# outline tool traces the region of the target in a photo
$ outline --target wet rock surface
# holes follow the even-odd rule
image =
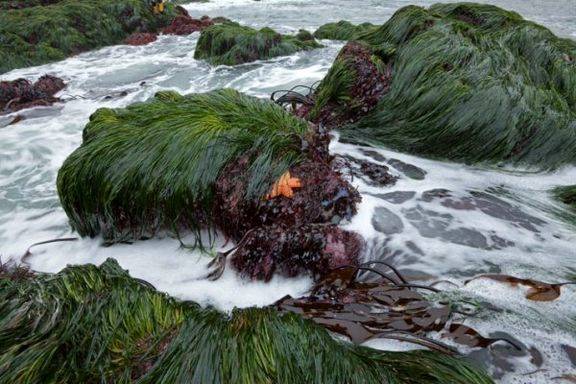
[[[380,194],[373,194],[373,196],[383,199],[391,203],[396,204],[402,204],[414,198],[417,192],[411,191],[395,191],[390,193]]]
[[[450,213],[441,213],[431,210],[426,209],[418,205],[416,207],[402,210],[404,216],[419,232],[421,236],[428,238],[437,238],[444,241],[469,247],[489,250],[494,249],[500,249],[513,246],[513,242],[502,238],[492,231],[486,235],[477,230],[463,226]]]
[[[334,225],[310,224],[306,225],[286,227],[280,226],[261,227],[249,231],[239,244],[237,250],[232,254],[231,265],[244,276],[248,278],[269,281],[275,273],[288,277],[293,277],[303,274],[310,274],[317,279],[323,276],[332,269],[347,265],[357,265],[360,252],[363,246],[363,241],[361,236],[352,232],[343,230]]]
[[[403,232],[404,226],[401,218],[388,209],[384,207],[376,207],[371,221],[373,226],[377,231],[387,235],[397,234]]]
[[[48,106],[61,100],[53,95],[65,88],[65,84],[63,80],[54,76],[48,75],[44,75],[38,79],[34,84],[25,79],[19,79],[11,81],[4,81],[0,82],[0,114],[13,112],[28,108],[40,106]]]
[[[391,159],[387,161],[389,165],[403,174],[407,177],[416,180],[424,180],[426,175],[426,171],[418,167],[408,163],[402,161],[397,159]]]
[[[158,35],[154,33],[134,33],[128,37],[124,42],[126,44],[136,46],[144,45],[148,44],[157,40]]]
[[[385,65],[381,62],[376,62],[371,50],[368,46],[357,42],[348,42],[338,55],[331,70],[312,96],[315,101],[315,106],[303,106],[296,111],[297,115],[307,118],[316,123],[321,123],[328,127],[337,127],[357,120],[372,110],[377,104],[380,99],[389,89],[392,76],[391,67]]]
[[[540,227],[547,223],[543,220],[526,213],[518,206],[505,201],[490,193],[479,191],[470,191],[468,196],[457,196],[449,190],[441,189],[436,189],[423,192],[421,200],[427,202],[438,200],[442,206],[457,210],[478,210],[489,216],[507,221],[518,227],[534,232],[540,232]]]

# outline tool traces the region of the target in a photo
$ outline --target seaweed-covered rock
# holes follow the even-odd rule
[[[163,13],[154,14],[150,2],[142,0],[80,0],[52,2],[46,6],[32,6],[22,9],[15,9],[0,12],[0,73],[16,68],[42,64],[62,59],[81,52],[108,45],[118,44],[134,32],[155,32],[168,25],[176,15],[175,6],[168,2]],[[38,1],[39,5],[45,2]]]
[[[0,81],[0,115],[4,113],[9,113],[37,106],[48,106],[60,100],[53,96],[66,87],[63,80],[54,76],[48,75],[44,75],[38,79],[34,84],[25,79],[19,79],[11,81]]]
[[[460,359],[429,351],[391,352],[379,351],[335,339],[321,326],[292,313],[281,314],[274,308],[258,308],[238,309],[228,315],[190,302],[182,302],[157,291],[147,283],[130,277],[113,259],[98,267],[90,265],[68,267],[57,274],[33,274],[0,270],[0,383],[40,382],[75,383],[107,382],[168,383],[226,383],[235,384],[258,383],[330,383],[479,384],[493,383],[489,377]]]
[[[378,26],[368,23],[364,23],[356,25],[344,20],[342,20],[336,23],[328,23],[321,26],[314,32],[314,36],[318,39],[343,40],[354,40],[358,38],[363,34],[376,30]]]
[[[288,55],[303,50],[308,50],[321,47],[310,35],[301,32],[295,36],[282,35],[269,28],[255,29],[231,22],[212,26],[204,30],[201,34],[195,52],[195,59],[206,60],[213,65],[233,65],[272,58],[277,56]]]
[[[313,97],[315,103],[313,107],[304,106],[296,113],[314,122],[319,122],[329,127],[335,127],[346,123],[355,121],[360,117],[365,115],[375,107],[382,97],[389,89],[391,81],[391,66],[384,64],[380,58],[373,54],[369,46],[360,42],[348,42],[337,57],[327,76],[323,79]]]
[[[175,231],[182,228],[196,229],[213,223],[212,212],[216,194],[214,186],[228,164],[249,153],[247,179],[241,199],[261,200],[270,189],[272,183],[291,167],[303,161],[304,157],[300,148],[302,138],[309,130],[306,122],[290,115],[272,103],[241,94],[234,90],[226,89],[203,94],[181,96],[172,92],[159,93],[152,101],[130,106],[123,110],[99,109],[91,118],[83,133],[83,143],[64,163],[58,174],[58,189],[62,204],[70,219],[72,227],[83,236],[95,236],[101,233],[109,241],[144,238],[154,235],[159,228]]]
[[[383,64],[391,67],[391,82],[388,90],[381,95],[378,104],[367,116],[363,116],[355,123],[342,128],[343,138],[360,142],[382,144],[408,152],[468,162],[501,161],[547,168],[576,161],[576,42],[558,37],[544,27],[523,19],[520,15],[493,6],[470,3],[437,4],[427,9],[415,6],[408,6],[397,11],[390,20],[373,32],[362,35],[360,40],[367,44]],[[324,83],[318,90],[318,94],[326,92],[354,99],[350,92],[348,74],[338,75],[341,65],[337,60]]]

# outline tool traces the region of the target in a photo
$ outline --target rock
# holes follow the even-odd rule
[[[157,40],[157,34],[155,33],[133,33],[123,42],[126,44],[135,46],[139,46],[148,44]]]
[[[384,194],[375,194],[373,195],[377,197],[385,200],[394,204],[402,204],[407,201],[411,200],[416,194],[416,192],[412,191],[394,191],[396,192],[392,192]]]
[[[226,22],[205,29],[201,34],[197,45],[194,57],[200,60],[206,60],[213,65],[235,65],[259,60],[263,60],[278,56],[287,55],[303,50],[309,50],[321,47],[314,39],[310,39],[310,35],[302,32],[295,36],[282,35],[269,28],[264,28],[257,30],[231,22]]]
[[[391,211],[384,207],[376,207],[372,219],[372,224],[377,231],[383,233],[387,235],[397,234],[402,232],[404,228],[402,221],[402,219]]]
[[[163,34],[183,35],[187,35],[192,33],[201,31],[215,24],[208,16],[204,16],[200,19],[194,19],[187,14],[185,15],[179,15],[174,19],[170,25],[161,30]]]
[[[341,229],[334,225],[304,225],[306,226],[288,227],[275,226],[258,228],[249,232],[233,255],[231,262],[232,266],[244,276],[253,279],[269,281],[275,272],[283,276],[292,277],[306,273],[311,273],[317,280],[333,269],[347,265],[357,265],[360,252],[364,243],[361,236]]]
[[[397,159],[388,159],[388,164],[409,178],[416,180],[424,180],[427,171],[422,170],[422,169],[411,164],[406,163],[401,161]]]
[[[330,128],[334,128],[357,120],[373,109],[383,95],[388,91],[392,74],[389,66],[384,65],[382,61],[372,54],[371,48],[365,44],[357,42],[349,42],[340,52],[329,72],[319,85],[313,96],[315,104],[312,108],[307,108],[296,113],[316,123],[320,123]]]
[[[576,128],[574,121],[576,98],[576,67],[570,58],[576,57],[576,41],[557,37],[547,29],[514,13],[492,5],[469,3],[434,4],[428,9],[410,5],[399,10],[385,23],[376,30],[356,39],[365,44],[367,52],[378,58],[379,66],[390,73],[388,91],[376,94],[376,104],[363,102],[354,103],[338,102],[339,95],[347,95],[343,100],[363,100],[372,96],[371,86],[365,89],[349,82],[334,80],[335,74],[342,72],[342,64],[337,59],[324,81],[335,89],[320,87],[319,92],[328,93],[340,110],[336,109],[337,116],[353,117],[351,125],[349,119],[336,119],[342,138],[362,143],[382,144],[400,151],[469,163],[486,162],[498,163],[503,162],[546,169],[576,163]],[[361,96],[350,97],[350,89],[362,91]],[[326,97],[318,97],[322,107]],[[359,52],[355,56],[368,56]]]
[[[48,106],[61,100],[53,96],[64,88],[65,84],[63,80],[54,76],[48,75],[44,75],[38,79],[34,84],[25,79],[19,79],[11,81],[0,81],[0,114],[13,112],[28,108],[39,106]]]
[[[334,224],[355,214],[360,195],[332,165],[328,152],[329,136],[269,101],[247,96],[229,88],[204,94],[180,95],[174,92],[161,92],[151,101],[135,104],[123,110],[100,109],[92,115],[83,133],[83,144],[67,158],[58,174],[57,186],[62,205],[70,219],[71,226],[82,236],[101,236],[109,243],[154,237],[158,231],[167,231],[177,236],[184,231],[219,230],[240,245],[234,256],[236,267],[253,278],[269,279],[276,269],[289,276],[306,271],[318,276],[340,263],[354,263],[359,252],[357,235],[336,228]],[[290,195],[269,196],[273,185],[288,170],[290,178],[299,181]],[[261,248],[254,248],[249,241],[260,243]]]

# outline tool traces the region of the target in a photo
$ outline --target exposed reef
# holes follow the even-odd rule
[[[214,65],[235,65],[260,60],[269,59],[278,56],[289,55],[298,51],[315,49],[321,47],[309,32],[302,31],[295,36],[283,35],[269,28],[263,28],[258,30],[232,22],[228,22],[212,26],[203,30],[198,41],[194,57],[200,60],[205,60]]]

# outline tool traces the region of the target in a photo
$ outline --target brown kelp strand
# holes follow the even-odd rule
[[[330,71],[315,93],[316,105],[312,109],[311,118],[335,119],[336,126],[352,120],[352,124],[339,127],[343,140],[384,145],[410,153],[468,162],[507,162],[547,169],[576,161],[576,42],[556,36],[546,28],[524,19],[518,14],[494,6],[470,3],[435,4],[428,9],[410,5],[398,10],[392,18],[376,29],[357,37],[355,44],[363,43],[367,54],[353,53],[359,58],[373,56],[375,65],[385,79],[385,91],[374,94],[371,87],[364,89],[353,84],[374,81],[367,76],[354,81],[354,72],[341,57],[335,61]],[[329,108],[324,117],[321,112],[329,100],[335,108]],[[367,102],[372,96],[377,99],[375,104]],[[341,56],[350,48],[350,44],[343,49]],[[363,90],[363,96],[353,93]],[[353,100],[365,100],[357,104]]]
[[[331,383],[477,384],[492,383],[490,378],[461,359],[427,351],[393,352],[378,351],[334,339],[324,328],[296,314],[281,314],[274,308],[237,309],[230,314],[224,314],[211,308],[203,308],[191,302],[178,301],[129,276],[114,260],[110,259],[99,267],[89,265],[68,267],[57,274],[32,274],[23,279],[9,278],[14,270],[0,272],[0,383],[28,382],[88,383],[92,382],[179,383],[308,383],[312,382]]]
[[[203,30],[198,41],[194,55],[195,59],[205,60],[214,65],[235,65],[260,60],[269,59],[278,56],[290,55],[298,51],[315,49],[321,47],[309,32],[302,31],[294,36],[283,35],[269,28],[264,28],[257,30],[232,22],[227,22],[209,27]]]
[[[0,81],[0,114],[15,112],[23,109],[41,106],[48,106],[61,100],[54,95],[66,87],[66,85],[62,79],[49,75],[43,75],[37,81],[33,83],[25,79],[19,79],[11,81]]]
[[[487,279],[507,284],[513,287],[520,285],[529,287],[525,295],[526,298],[533,301],[552,301],[558,299],[561,294],[561,288],[566,285],[576,285],[576,281],[571,282],[553,283],[547,283],[533,279],[519,278],[514,276],[499,274],[485,274],[474,277],[464,283],[467,284],[474,280],[483,279]]]
[[[458,354],[457,350],[436,340],[430,339],[428,335],[435,333],[456,343],[465,345],[472,348],[480,347],[485,348],[497,342],[509,343],[516,349],[522,348],[507,339],[497,338],[486,338],[470,327],[453,321],[454,312],[450,305],[428,300],[419,290],[440,292],[431,286],[411,284],[393,267],[386,263],[370,262],[358,265],[345,265],[335,268],[314,286],[310,296],[298,298],[286,297],[275,304],[280,310],[297,313],[325,327],[333,332],[346,336],[353,342],[360,344],[376,338],[391,339],[421,345],[436,351],[449,354]],[[377,276],[368,282],[358,278],[360,271]],[[388,274],[376,268],[383,265],[387,267],[393,274]]]
[[[169,25],[176,15],[175,6],[168,1],[162,13],[154,13],[151,2],[142,0],[120,0],[39,1],[31,0],[14,2],[24,6],[19,9],[0,9],[0,35],[2,39],[0,46],[0,73],[17,68],[57,61],[82,52],[109,45],[119,44],[132,33],[156,32],[160,29]],[[3,0],[2,4],[12,3]]]

